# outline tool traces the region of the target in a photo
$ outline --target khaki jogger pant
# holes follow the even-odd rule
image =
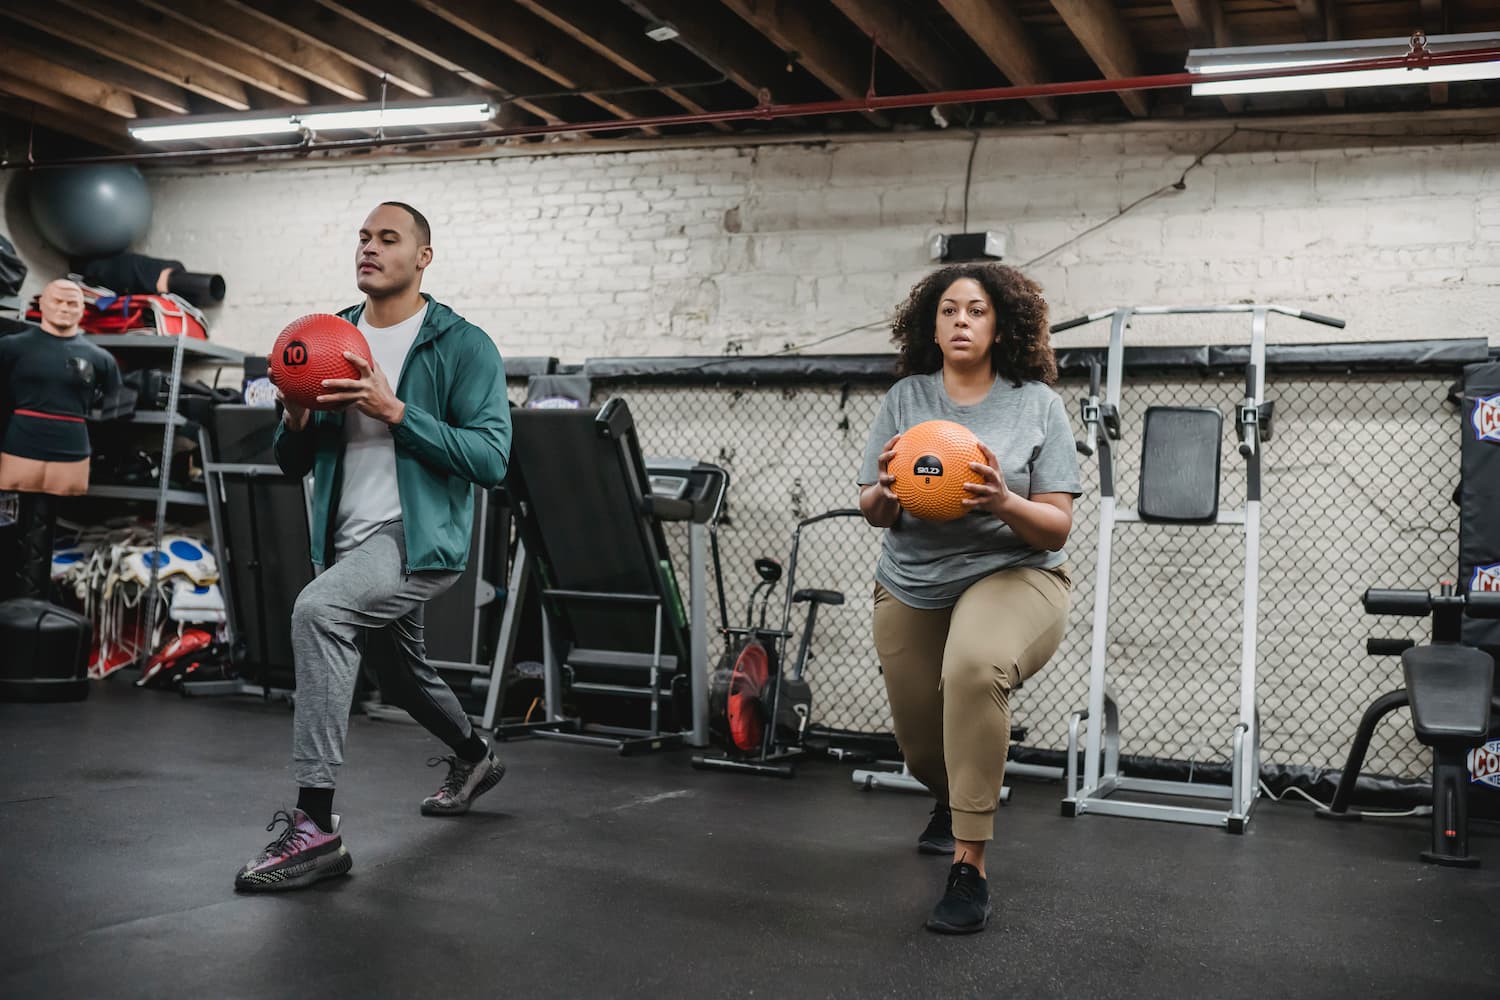
[[[1021,567],[1002,570],[973,583],[951,608],[918,610],[902,603],[876,583],[872,632],[893,715],[895,734],[911,773],[952,809],[954,835],[958,840],[987,841],[993,838],[994,819],[1010,738],[1012,693],[1044,666],[1062,642],[1070,600],[1071,582],[1066,565],[1053,569]]]

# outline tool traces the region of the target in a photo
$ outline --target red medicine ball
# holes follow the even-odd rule
[[[371,356],[367,342],[357,327],[343,318],[329,314],[311,314],[293,321],[278,336],[269,358],[270,378],[288,401],[308,409],[320,410],[333,408],[328,405],[318,403],[316,397],[327,392],[322,385],[323,379],[358,379],[360,371],[342,355],[346,350],[369,360]]]

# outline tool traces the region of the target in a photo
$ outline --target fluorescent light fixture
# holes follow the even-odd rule
[[[669,24],[660,23],[652,26],[646,31],[646,35],[654,41],[659,42],[665,42],[679,37],[679,31]]]
[[[489,103],[462,104],[413,106],[393,106],[296,114],[292,117],[303,126],[314,131],[390,128],[485,122],[493,116],[493,109]]]
[[[130,134],[136,139],[147,142],[163,142],[286,133],[296,133],[299,127],[287,114],[276,117],[269,117],[206,120],[198,119],[173,122],[166,120],[158,124],[143,124],[129,128]]]
[[[130,129],[132,137],[145,142],[184,141],[316,131],[357,130],[486,122],[493,116],[493,105],[481,102],[429,105],[354,106],[342,108],[306,109],[270,117],[229,117],[162,119],[140,123]]]
[[[1191,50],[1185,66],[1189,73],[1220,73],[1294,69],[1299,66],[1323,65],[1408,55],[1412,48],[1411,38],[1380,39]],[[1422,69],[1396,68],[1283,76],[1199,83],[1192,86],[1193,96],[1209,96],[1404,85],[1417,85],[1474,80],[1500,79],[1500,60],[1433,66]],[[1500,46],[1500,31],[1428,36],[1425,43],[1432,54]]]

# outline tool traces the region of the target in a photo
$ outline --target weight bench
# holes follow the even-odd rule
[[[1368,589],[1362,599],[1368,613],[1419,617],[1431,613],[1433,622],[1432,644],[1416,646],[1409,640],[1368,639],[1367,650],[1374,655],[1401,655],[1405,687],[1379,697],[1363,714],[1332,804],[1316,813],[1320,818],[1358,820],[1361,813],[1350,809],[1356,782],[1376,726],[1383,717],[1398,708],[1409,705],[1416,734],[1421,743],[1432,748],[1432,847],[1420,853],[1423,861],[1446,866],[1479,867],[1479,859],[1468,854],[1468,752],[1486,742],[1494,718],[1500,718],[1500,699],[1494,696],[1494,663],[1490,654],[1458,642],[1464,614],[1479,618],[1500,618],[1500,593],[1456,593],[1452,583],[1444,581],[1437,597],[1427,591]]]
[[[708,743],[706,589],[707,550],[727,493],[728,473],[718,466],[687,460],[643,460],[634,422],[625,400],[615,397],[596,409],[512,409],[513,439],[508,487],[514,505],[519,542],[502,622],[501,649],[509,648],[529,584],[541,586],[545,719],[496,726],[497,738],[527,735],[614,746],[622,753]],[[689,584],[681,590],[662,527],[670,521],[689,525]],[[491,702],[501,686],[491,683]],[[715,567],[722,602],[722,578]]]

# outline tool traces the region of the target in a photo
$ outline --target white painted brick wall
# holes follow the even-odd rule
[[[262,351],[291,317],[353,302],[353,234],[364,213],[379,200],[400,199],[419,205],[434,223],[436,254],[425,287],[487,329],[509,355],[551,354],[573,362],[588,356],[772,351],[882,318],[925,270],[928,238],[961,226],[969,136],[508,157],[496,159],[259,169],[218,168],[153,172],[154,223],[142,249],[227,275],[230,300],[212,316],[217,340]],[[1241,152],[1212,154],[1187,176],[1185,191],[1168,190],[1034,265],[1058,318],[1123,303],[1198,303],[1271,299],[1347,317],[1349,339],[1500,335],[1500,143],[1361,148],[1254,134],[1237,139]],[[1012,263],[1024,263],[1091,229],[1134,200],[1170,184],[1224,134],[1188,131],[985,136],[976,150],[968,228],[1004,231]],[[38,241],[13,191],[4,223],[34,268],[28,294],[63,266]],[[1181,321],[1139,328],[1143,341],[1235,339],[1241,323]],[[837,339],[817,350],[878,352],[888,345],[879,329]],[[1327,340],[1332,331],[1285,321],[1272,328],[1274,340]],[[1098,329],[1069,335],[1069,343],[1097,342]],[[0,172],[0,195],[18,175]]]

